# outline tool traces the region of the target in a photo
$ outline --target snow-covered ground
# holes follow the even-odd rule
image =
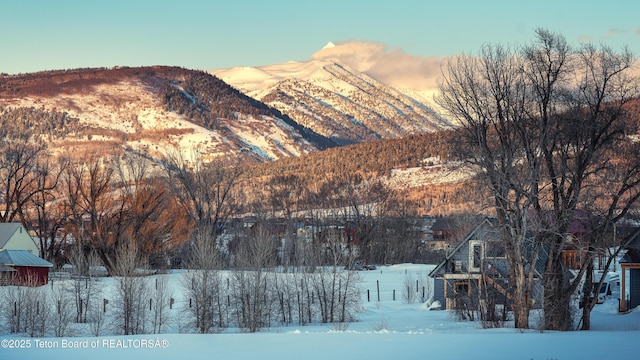
[[[596,307],[593,313],[593,330],[585,332],[541,332],[534,330],[522,331],[511,328],[482,329],[478,323],[457,320],[446,310],[429,310],[425,303],[407,303],[400,294],[408,276],[424,279],[433,266],[404,264],[380,267],[376,270],[360,272],[362,279],[363,312],[359,314],[357,322],[350,323],[346,328],[329,325],[275,327],[258,333],[244,334],[232,329],[220,334],[203,335],[166,333],[158,335],[45,338],[32,338],[1,335],[0,359],[216,359],[258,359],[262,360],[281,359],[364,359],[591,359],[637,358],[639,351],[636,342],[640,337],[640,310],[622,315],[617,313],[617,300],[610,300]],[[180,274],[171,274],[169,284],[179,286]],[[174,306],[172,316],[180,318],[182,310]],[[16,343],[30,348],[8,348]],[[381,301],[377,300],[379,283]],[[368,289],[370,302],[366,301]],[[392,299],[396,289],[396,301]],[[72,344],[81,348],[71,348]]]

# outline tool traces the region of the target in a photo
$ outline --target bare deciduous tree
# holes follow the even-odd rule
[[[73,291],[66,281],[58,281],[51,285],[50,300],[51,307],[48,311],[51,313],[53,333],[55,337],[63,337],[73,335],[72,329],[70,326],[74,321],[77,314],[74,308]]]
[[[118,276],[117,285],[114,295],[115,301],[113,306],[115,314],[113,321],[115,330],[125,335],[141,334],[147,332],[147,328],[149,309],[150,305],[149,300],[151,299],[149,285],[145,276],[146,265],[144,257],[138,250],[135,241],[130,240],[121,244],[117,251],[117,266],[114,273]]]
[[[39,180],[38,172],[33,170],[37,168],[39,157],[45,155],[45,147],[32,144],[27,139],[17,138],[4,138],[0,143],[0,184],[2,184],[0,195],[0,201],[5,205],[5,209],[0,215],[0,222],[12,222],[17,220],[26,223],[27,215],[25,212],[27,203],[38,193],[44,190],[39,187],[38,178]],[[52,190],[48,185],[47,190]]]
[[[540,259],[546,261],[544,272],[544,291],[545,328],[550,329],[569,330],[573,324],[569,303],[577,284],[563,268],[561,256],[577,211],[586,207],[593,193],[587,196],[586,187],[594,190],[606,168],[622,157],[613,149],[622,149],[628,125],[625,119],[624,105],[637,95],[636,81],[626,74],[634,58],[627,50],[616,52],[605,46],[597,49],[589,44],[573,51],[561,35],[538,29],[536,42],[515,52],[500,46],[485,46],[478,57],[458,56],[449,62],[437,101],[460,123],[459,132],[458,154],[480,168],[493,197],[495,211],[502,230],[513,289],[516,327],[527,327],[534,274],[534,265]],[[615,186],[619,191],[597,206],[609,215],[602,223],[609,223],[624,214],[637,197],[637,172],[616,168],[624,179]],[[537,234],[533,240],[527,235],[529,230]]]
[[[237,252],[235,264],[236,268],[233,274],[234,297],[236,305],[236,313],[239,325],[244,330],[248,332],[255,332],[268,325],[275,297],[273,293],[269,273],[273,272],[273,268],[276,262],[275,244],[275,238],[268,228],[258,225],[253,235],[241,242]]]
[[[151,311],[152,315],[153,334],[158,334],[162,332],[163,327],[170,319],[168,310],[170,307],[170,302],[173,297],[173,293],[168,284],[168,278],[164,276],[155,279],[155,288],[151,292],[151,297],[152,307]]]
[[[115,248],[114,239],[114,231],[112,217],[115,207],[113,194],[114,184],[114,172],[113,167],[108,165],[106,159],[102,159],[96,155],[88,155],[82,162],[70,164],[65,170],[62,177],[62,181],[64,188],[64,201],[69,220],[68,226],[77,245],[83,248],[95,250],[108,271],[114,271],[111,254]]]
[[[181,154],[172,154],[166,158],[165,167],[167,171],[168,182],[173,188],[174,193],[184,207],[183,210],[195,224],[197,228],[203,228],[210,229],[214,237],[225,220],[234,212],[237,205],[234,200],[234,188],[237,184],[241,171],[240,164],[230,162],[224,159],[218,159],[205,163],[198,158],[194,164],[189,163]]]
[[[112,231],[116,234],[116,245],[122,237],[133,239],[137,242],[138,250],[146,257],[149,264],[155,268],[166,268],[166,254],[171,251],[173,243],[181,243],[184,239],[183,217],[176,213],[175,205],[171,200],[171,193],[166,183],[159,173],[154,172],[149,160],[141,156],[133,154],[126,154],[114,159],[115,177],[117,188],[116,207],[117,211],[113,216],[114,227]]]
[[[228,326],[228,320],[226,316],[228,303],[221,273],[221,262],[215,239],[211,237],[212,229],[197,229],[193,235],[189,255],[189,270],[184,276],[182,287],[190,300],[187,309],[192,316],[195,329],[200,333],[218,332]]]
[[[63,226],[65,218],[63,213],[61,204],[56,201],[58,194],[57,188],[64,166],[64,161],[55,164],[52,156],[46,154],[42,154],[33,168],[35,175],[35,183],[33,184],[39,191],[34,193],[27,205],[31,215],[37,222],[38,226],[34,229],[39,242],[40,256],[55,263],[59,263],[62,257],[61,250],[62,245],[59,240],[58,235],[58,230]]]
[[[98,267],[101,263],[97,254],[92,249],[76,246],[69,251],[68,259],[73,268],[72,278],[70,288],[73,295],[73,302],[75,305],[76,314],[75,321],[79,323],[86,323],[88,319],[88,315],[91,307],[96,300],[97,302],[102,291],[96,282],[96,272]]]

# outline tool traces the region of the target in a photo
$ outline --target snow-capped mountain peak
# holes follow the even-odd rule
[[[334,43],[330,41],[330,42],[327,43],[323,48],[323,49],[332,48],[336,46]]]
[[[236,88],[292,117],[295,121],[341,144],[378,139],[397,138],[411,134],[436,131],[449,126],[424,100],[428,95],[410,86],[391,86],[363,69],[376,69],[380,44],[356,43],[336,44],[330,43],[305,62],[290,62],[252,68],[235,68],[210,71]]]

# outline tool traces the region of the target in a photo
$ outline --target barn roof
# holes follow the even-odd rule
[[[35,267],[53,267],[53,264],[43,259],[32,254],[28,251],[24,250],[2,250],[0,253],[0,265],[16,266]]]

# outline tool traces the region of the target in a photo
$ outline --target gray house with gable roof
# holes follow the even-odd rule
[[[458,307],[457,301],[472,299],[470,304],[477,304],[490,294],[494,303],[509,306],[511,301],[509,278],[509,269],[503,244],[500,239],[500,233],[495,218],[486,217],[472,230],[465,237],[428,275],[434,279],[434,300],[439,301],[445,309],[454,309]],[[534,284],[534,301],[541,305],[542,293],[541,270],[536,270],[536,278]],[[544,262],[540,261],[535,268],[541,267]]]

